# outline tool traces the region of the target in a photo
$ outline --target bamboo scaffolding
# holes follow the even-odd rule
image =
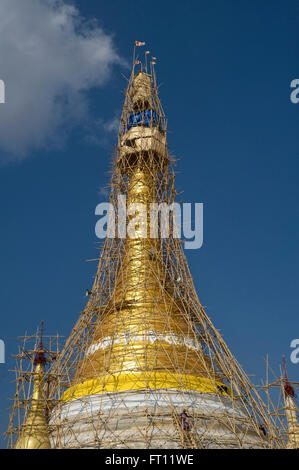
[[[51,361],[47,374],[46,399],[53,448],[285,448],[287,431],[284,418],[280,416],[281,409],[274,406],[269,381],[260,390],[266,393],[267,405],[261,398],[258,390],[250,381],[206,313],[199,300],[182,246],[182,241],[170,233],[169,237],[131,241],[120,237],[104,239],[98,259],[98,267],[87,303],[64,346]],[[127,88],[119,130],[117,147],[112,161],[110,202],[117,208],[119,195],[125,195],[129,201],[139,201],[173,204],[177,195],[175,184],[174,157],[169,154],[167,143],[167,121],[159,99],[155,72],[134,74],[134,66]],[[36,351],[36,342],[30,353],[24,347],[18,356],[17,390],[8,432],[9,446],[13,446],[28,411],[31,393],[32,364],[27,370],[23,363]],[[187,432],[181,427],[180,414],[184,409],[188,410],[191,430]],[[138,121],[146,112],[149,122]],[[50,358],[52,353],[49,345],[47,352]],[[116,226],[120,222],[116,214]],[[262,428],[264,422],[267,432]]]

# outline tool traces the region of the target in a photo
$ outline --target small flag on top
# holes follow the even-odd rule
[[[145,42],[135,41],[135,46],[138,46],[136,47],[141,46],[145,46]]]

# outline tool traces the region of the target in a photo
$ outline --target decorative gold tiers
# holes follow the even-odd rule
[[[134,238],[127,238],[121,266],[113,294],[103,316],[99,321],[94,337],[86,352],[85,357],[79,367],[72,386],[63,394],[63,400],[70,400],[88,394],[131,390],[169,388],[217,393],[217,385],[222,386],[220,378],[215,373],[208,357],[203,353],[201,345],[179,299],[175,297],[167,287],[167,278],[160,249],[160,239],[151,238],[148,223],[146,228],[145,239],[143,228],[137,224]],[[132,169],[129,175],[129,187],[127,201],[127,206],[133,203],[144,203],[149,217],[151,202],[155,202],[154,180],[150,169],[144,164]]]
[[[65,402],[75,399],[100,393],[150,389],[154,390],[167,389],[173,389],[193,391],[198,391],[204,393],[219,393],[217,386],[222,386],[222,382],[217,382],[205,377],[196,377],[192,375],[182,374],[175,374],[155,372],[149,373],[138,373],[111,375],[106,378],[88,380],[72,387],[63,394],[62,399]],[[226,396],[231,396],[227,393],[222,394]]]

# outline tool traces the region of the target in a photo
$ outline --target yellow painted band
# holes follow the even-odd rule
[[[223,383],[207,378],[190,375],[163,373],[154,372],[152,373],[132,373],[106,376],[105,378],[99,378],[85,381],[71,387],[64,392],[61,398],[65,402],[86,396],[91,395],[110,392],[116,392],[146,389],[169,389],[190,390],[208,393],[220,393],[216,386],[223,386]],[[228,393],[221,391],[221,395],[231,396],[231,390],[227,387]]]

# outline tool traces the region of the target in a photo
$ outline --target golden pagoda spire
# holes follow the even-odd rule
[[[168,151],[166,119],[159,99],[155,76],[141,71],[136,74],[133,69],[122,113],[111,182],[111,201],[115,210],[120,198],[125,196],[127,236],[118,233],[116,239],[107,237],[99,262],[98,270],[88,303],[65,346],[55,370],[64,373],[63,386],[68,385],[61,396],[61,388],[51,391],[59,399],[51,411],[50,424],[53,429],[51,440],[53,448],[179,448],[188,446],[212,448],[231,447],[268,447],[268,440],[259,429],[260,415],[264,418],[263,409],[252,395],[249,382],[204,311],[197,297],[180,240],[171,234],[166,238],[152,236],[150,224],[152,204],[166,204],[168,208],[175,202],[174,176]],[[188,440],[180,417],[183,412],[187,414],[190,434]],[[119,212],[115,218],[119,229]],[[158,224],[158,233],[162,227],[161,219]]]
[[[223,384],[220,378],[214,371],[209,359],[202,351],[194,330],[185,314],[179,299],[174,297],[171,291],[167,290],[168,276],[164,266],[161,250],[161,239],[150,237],[150,203],[157,203],[156,192],[156,175],[167,163],[166,139],[161,129],[138,126],[132,126],[124,135],[119,147],[120,155],[117,163],[120,170],[128,178],[127,201],[127,210],[134,204],[137,212],[132,216],[128,215],[128,230],[130,224],[134,236],[128,235],[125,241],[120,272],[117,277],[114,290],[108,303],[105,319],[100,318],[92,341],[87,350],[85,358],[79,367],[74,379],[74,385],[64,393],[63,398],[66,401],[96,393],[115,392],[144,389],[144,388],[157,389],[163,388],[193,390],[215,393]],[[132,107],[135,115],[144,113],[152,101],[151,76],[140,71],[134,78],[132,86]],[[147,216],[147,224],[135,223],[133,219],[141,209],[139,203],[144,208]],[[128,140],[132,146],[128,148]]]
[[[15,445],[15,449],[51,449],[47,422],[45,416],[45,409],[43,393],[44,375],[44,371],[43,366],[46,361],[44,354],[43,346],[41,337],[39,349],[34,360],[35,369],[34,374],[34,384],[33,389],[31,410],[25,423],[22,428],[21,433]]]
[[[295,396],[294,390],[289,381],[287,374],[286,367],[285,358],[283,357],[284,370],[285,374],[284,385],[284,393],[285,409],[288,427],[288,439],[287,448],[292,449],[299,449],[299,425],[297,419],[297,408],[294,400]]]

